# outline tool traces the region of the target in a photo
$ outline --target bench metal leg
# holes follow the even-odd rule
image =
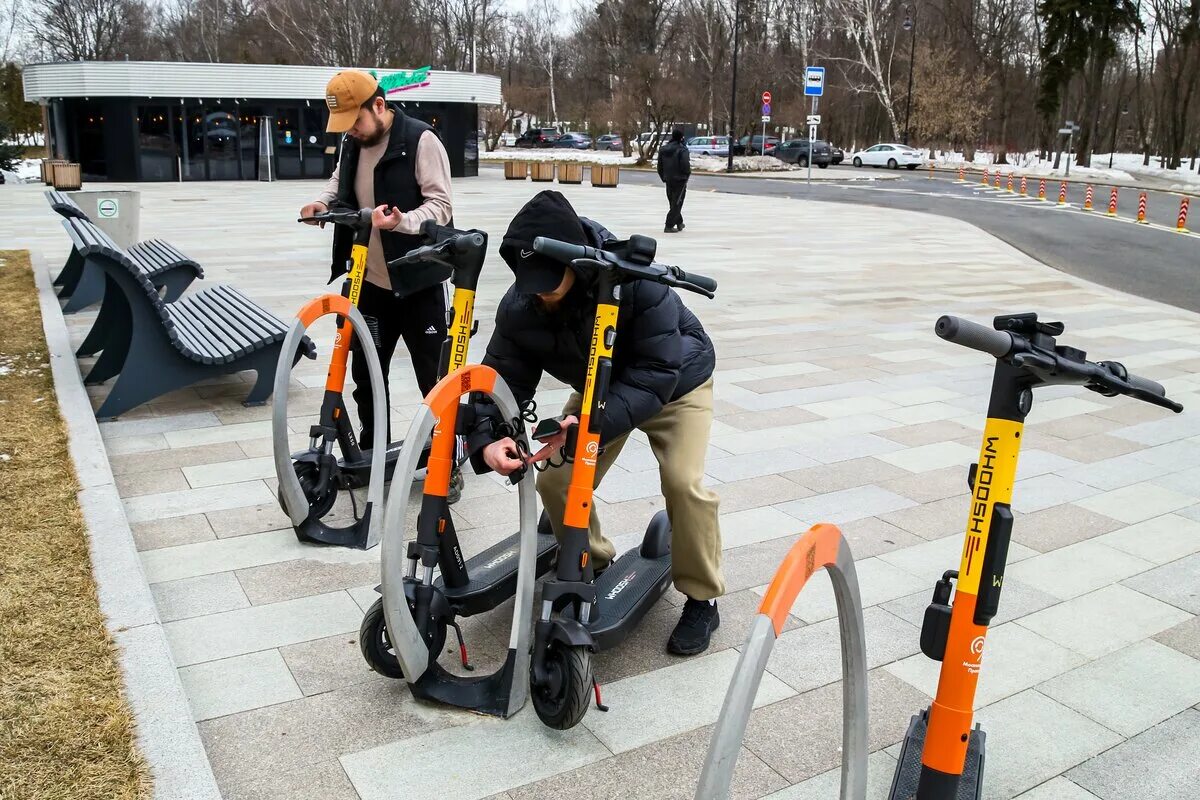
[[[84,260],[73,248],[63,267],[53,281],[53,285],[63,287],[59,293],[59,298],[66,298],[73,292],[82,272]]]
[[[180,265],[169,269],[154,278],[155,285],[160,287],[164,290],[163,295],[163,301],[169,303],[178,299],[196,278],[195,272],[189,265]]]
[[[64,313],[73,313],[101,301],[104,294],[105,279],[103,271],[98,265],[85,263],[79,280],[63,309]]]
[[[92,327],[76,352],[77,357],[91,356],[116,344],[124,343],[124,352],[128,350],[131,321],[131,314],[127,300],[117,287],[113,286],[106,288],[99,312]]]

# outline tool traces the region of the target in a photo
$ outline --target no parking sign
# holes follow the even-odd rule
[[[115,219],[119,217],[119,201],[114,198],[103,198],[98,201],[97,208],[98,217],[105,219]]]

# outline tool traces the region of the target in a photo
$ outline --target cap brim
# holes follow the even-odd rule
[[[328,133],[345,133],[353,127],[357,118],[359,109],[355,108],[341,111],[331,112],[328,121],[326,129]]]
[[[516,274],[514,283],[518,292],[525,294],[540,294],[552,292],[558,288],[563,279],[563,273],[556,274],[552,271],[544,269],[535,269],[525,268]]]

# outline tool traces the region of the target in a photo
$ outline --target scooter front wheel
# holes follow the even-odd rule
[[[381,675],[395,679],[404,679],[403,670],[388,637],[384,612],[381,597],[373,603],[366,613],[360,626],[359,637],[360,649],[365,660],[372,670]],[[445,624],[431,619],[429,633],[425,636],[430,649],[430,662],[435,661],[445,645],[447,632]]]
[[[587,711],[594,681],[591,663],[591,653],[587,647],[581,645],[569,646],[553,641],[546,650],[544,661],[548,679],[543,685],[533,684],[531,693],[534,707],[539,719],[548,727],[560,730],[567,730],[577,725]]]
[[[308,461],[295,461],[293,465],[294,470],[305,498],[309,505],[310,519],[323,519],[334,506],[337,496],[337,488],[332,486],[323,493],[318,493],[319,470],[316,465]],[[278,498],[281,508],[287,513],[287,508],[283,498],[282,488],[279,490]]]

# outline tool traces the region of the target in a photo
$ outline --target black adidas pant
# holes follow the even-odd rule
[[[674,181],[666,183],[666,192],[669,204],[669,210],[665,222],[664,228],[668,230],[683,224],[682,209],[686,194],[687,180],[682,181]]]
[[[367,320],[378,354],[386,388],[388,384],[390,363],[399,339],[403,338],[411,359],[419,388],[423,397],[436,385],[441,346],[447,334],[446,319],[446,289],[441,283],[402,298],[395,297],[391,291],[365,281],[362,286],[358,308]],[[351,372],[355,385],[352,396],[356,404],[361,425],[360,446],[365,450],[373,445],[372,417],[374,409],[370,378],[365,359],[361,357],[359,340],[355,336],[351,346],[352,357]],[[387,438],[391,442],[390,414]]]

